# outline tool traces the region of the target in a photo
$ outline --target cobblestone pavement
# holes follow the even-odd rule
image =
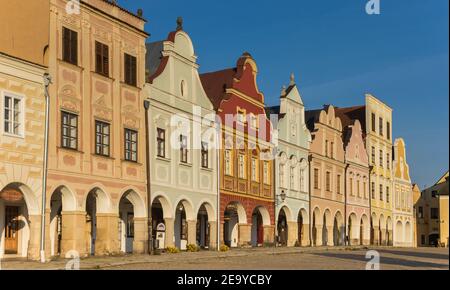
[[[164,254],[156,256],[139,255],[108,257],[93,257],[80,260],[80,269],[131,270],[135,269],[150,270],[239,270],[245,269],[260,270],[288,270],[292,269],[305,270],[364,270],[368,261],[366,255],[368,248],[355,247],[357,248],[276,248],[246,249],[232,250],[226,253],[209,252],[170,254]],[[417,270],[426,269],[449,270],[449,249],[424,248],[418,249],[379,248],[369,248],[380,253],[381,270]],[[52,270],[65,269],[67,260],[59,259],[45,264],[17,259],[1,261],[1,269],[5,270],[18,269],[48,269]]]

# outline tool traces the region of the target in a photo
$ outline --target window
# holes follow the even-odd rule
[[[371,115],[371,117],[372,131],[375,132],[376,132],[376,116],[373,112]]]
[[[78,116],[74,114],[66,112],[62,112],[62,127],[61,125],[62,133],[62,142],[61,146],[64,148],[72,149],[76,150],[78,147]]]
[[[250,114],[250,122],[251,128],[256,129],[258,128],[258,122],[257,118],[254,114]]]
[[[330,150],[331,154],[331,158],[334,159],[334,142],[331,142],[331,146]]]
[[[181,135],[180,136],[180,162],[183,163],[188,163],[188,151],[187,136]]]
[[[23,130],[22,119],[23,115],[22,110],[22,99],[17,97],[9,96],[4,96],[4,132],[10,134],[17,135],[21,135]]]
[[[371,187],[371,193],[372,197],[370,198],[375,199],[376,198],[375,195],[375,184],[376,183],[372,182]]]
[[[367,192],[367,183],[365,182],[363,182],[363,186],[364,198],[367,199],[368,199]]]
[[[290,189],[295,189],[295,168],[291,166],[290,169]]]
[[[268,161],[264,161],[263,166],[264,182],[266,185],[270,185],[270,176],[269,167],[269,163]]]
[[[390,140],[391,140],[391,127],[390,122],[387,122],[386,129],[387,129],[387,133],[386,136],[387,134],[387,139]]]
[[[438,208],[431,208],[431,213],[430,211],[431,217],[431,219],[439,219],[439,212]]]
[[[95,44],[95,50],[96,72],[105,76],[109,76],[109,50],[108,46],[102,43],[96,41]]]
[[[390,203],[390,188],[388,187],[386,187],[386,202],[389,203]]]
[[[328,157],[328,149],[329,143],[327,139],[325,142],[325,156]]]
[[[383,195],[383,185],[380,184],[379,188],[380,187],[379,191],[380,190],[379,192],[380,196],[380,200],[383,201],[384,200]]]
[[[424,217],[424,213],[423,208],[421,205],[418,210],[418,217],[419,219],[423,219]]]
[[[314,189],[319,189],[319,169],[315,168],[314,169]]]
[[[391,154],[387,153],[386,160],[387,164],[387,168],[390,169],[390,155]]]
[[[245,155],[241,154],[239,154],[238,159],[238,177],[242,179],[244,179],[246,178],[245,161]]]
[[[163,158],[165,158],[165,130],[163,129],[158,128],[157,131],[157,156]]]
[[[372,146],[371,155],[371,161],[372,165],[375,165],[376,156],[375,149],[376,151],[375,147]]]
[[[383,131],[383,120],[380,116],[379,121],[379,135],[382,136],[383,136],[384,132]]]
[[[280,186],[283,188],[285,188],[285,166],[284,164],[280,164],[279,166],[280,174],[279,172],[280,180]]]
[[[300,191],[304,192],[305,190],[305,169],[301,168],[303,169],[300,169]]]
[[[137,84],[137,58],[128,54],[125,54],[124,69],[125,67],[124,78],[124,82],[129,85],[134,86],[138,85]]]
[[[357,190],[357,194],[358,198],[361,198],[360,183],[360,182],[358,179],[356,183]]]
[[[350,194],[352,196],[354,196],[353,185],[353,178],[350,178],[349,183],[350,190],[349,188]]]
[[[433,190],[432,193],[432,198],[436,198],[438,193],[436,190]]]
[[[138,162],[137,161],[138,132],[133,130],[127,129],[125,129],[125,160],[134,162]]]
[[[330,192],[331,190],[331,174],[330,172],[326,172],[326,191]]]
[[[97,155],[108,156],[110,155],[110,124],[104,122],[98,121],[95,122],[96,128],[96,147],[95,151]]]
[[[379,166],[382,167],[383,167],[383,162],[384,164],[383,159],[383,152],[381,149],[380,151],[379,154],[380,152],[379,159]]]
[[[63,61],[76,65],[78,64],[78,47],[77,32],[71,30],[67,28],[63,27],[63,41],[62,46],[63,44],[63,51],[62,49],[63,54],[62,59],[63,57]]]
[[[225,162],[225,174],[229,176],[232,176],[232,154],[231,150],[225,150],[224,156]]]
[[[256,158],[252,158],[251,166],[252,174],[252,181],[256,182],[259,181],[258,178],[259,177],[258,174],[259,168],[258,164],[258,160]]]
[[[205,168],[209,168],[208,151],[209,153],[208,143],[204,142],[202,142],[201,146],[201,159],[202,167]]]
[[[237,119],[239,123],[244,124],[246,121],[246,111],[242,109],[238,108],[237,111]]]
[[[338,174],[337,177],[337,181],[336,185],[337,193],[340,194],[341,194],[341,175]]]

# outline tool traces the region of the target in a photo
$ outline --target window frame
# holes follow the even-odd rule
[[[209,167],[209,144],[206,142],[201,142],[201,165],[203,169],[208,169]]]
[[[139,133],[137,130],[126,128],[124,128],[124,160],[127,161],[137,163],[139,158],[138,157],[139,148],[138,144],[139,140]],[[126,133],[135,134],[136,136],[136,141],[130,140],[127,138],[128,134]],[[133,151],[132,146],[134,143],[137,149]],[[131,158],[128,158],[127,154],[128,154],[131,153]],[[127,148],[127,144],[130,144],[130,148],[128,150]],[[134,152],[135,156],[135,159],[132,158]]]
[[[97,120],[95,120],[95,154],[99,156],[108,157],[112,156],[111,155],[111,124],[103,121]],[[98,139],[97,139],[99,135],[103,138],[100,144],[98,143]],[[108,143],[109,144],[104,144],[104,137],[107,137]],[[108,134],[104,133],[104,128],[107,127],[108,129]],[[102,126],[101,127],[101,132],[98,132],[98,125]],[[104,153],[105,147],[108,149],[107,154]],[[101,150],[99,152],[98,150],[98,146],[101,146]]]
[[[156,148],[157,152],[157,157],[162,158],[166,158],[166,130],[161,128],[157,128],[157,144]],[[162,134],[162,138],[161,136]]]
[[[137,57],[133,55],[126,53],[124,53],[124,83],[128,85],[136,87],[137,85],[137,73],[138,75],[137,66]]]
[[[188,142],[188,136],[181,134],[180,135],[179,139],[180,149],[180,163],[184,164],[188,164],[189,163],[189,159]]]
[[[110,69],[109,62],[110,64],[109,58],[110,54],[109,53],[109,45],[103,43],[99,41],[95,40],[95,51],[94,49],[95,57],[95,71],[96,73],[106,77],[109,77],[110,73],[109,74]]]
[[[6,91],[1,91],[1,99],[0,103],[2,109],[1,118],[2,123],[1,130],[5,136],[20,138],[25,138],[25,96],[17,94],[12,92]],[[6,98],[11,98],[11,116],[10,125],[13,132],[7,132],[5,129],[6,121],[5,117],[6,105]],[[14,106],[14,100],[19,100],[19,113],[18,122],[16,122],[14,117],[15,113]],[[14,127],[15,123],[19,123],[19,128],[18,133],[14,133]]]
[[[79,140],[79,119],[79,115],[72,112],[70,112],[62,110],[61,113],[61,148],[72,150],[78,150],[79,146],[78,142]],[[64,116],[66,115],[69,117],[74,117],[76,120],[76,125],[72,127],[70,120],[72,119],[69,119],[69,124],[67,125],[64,124]],[[64,128],[67,127],[70,129],[75,129],[76,135],[75,137],[68,135],[66,136],[64,133]],[[75,140],[75,147],[72,147],[69,145],[64,145],[64,142],[65,138],[69,140],[69,144],[71,143],[70,141]]]
[[[62,25],[62,60],[67,63],[78,66],[78,33],[79,32]],[[69,37],[68,43],[65,42],[66,37]],[[66,44],[68,45],[67,50],[66,49]],[[68,33],[68,35],[65,34]]]

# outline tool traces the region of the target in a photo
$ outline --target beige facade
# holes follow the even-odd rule
[[[0,258],[10,255],[35,259],[39,258],[40,218],[40,202],[42,195],[43,151],[44,141],[45,107],[43,76],[46,67],[0,53],[0,190]]]
[[[329,246],[333,245],[337,246],[345,244],[345,155],[342,134],[342,124],[340,118],[336,117],[334,106],[326,106],[323,110],[307,111],[305,115],[307,124],[312,136],[312,141],[310,149],[310,177],[311,191],[310,195],[311,220],[311,238],[313,246]]]
[[[401,247],[414,247],[413,228],[415,223],[413,209],[413,187],[411,183],[410,172],[406,159],[406,146],[403,139],[396,139],[394,147],[394,162],[393,166],[394,170],[394,185],[393,208],[393,214],[394,226],[393,230],[394,238],[394,246]]]
[[[448,247],[449,209],[449,202],[448,198],[449,194],[449,173],[447,172],[436,184],[431,187],[424,190],[419,194],[417,193],[418,187],[414,192],[414,206],[416,214],[416,224],[415,233],[417,242],[417,246],[421,247],[428,246],[443,246]]]
[[[144,20],[107,1],[98,0],[82,1],[79,13],[66,13],[67,0],[50,0],[49,72],[53,79],[51,87],[49,162],[47,197],[47,228],[46,235],[47,255],[66,255],[74,250],[82,256],[92,254],[98,255],[125,252],[135,252],[140,253],[144,251],[147,237],[146,211],[145,129],[143,99],[141,93],[145,80],[145,43]],[[126,67],[135,72],[134,77],[126,78]],[[126,65],[127,58],[135,62],[135,67]]]

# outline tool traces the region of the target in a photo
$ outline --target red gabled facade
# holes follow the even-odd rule
[[[274,217],[273,170],[273,147],[271,132],[271,123],[265,113],[264,96],[257,87],[256,79],[258,71],[256,63],[249,53],[244,53],[238,60],[235,68],[220,71],[201,75],[202,84],[216,111],[222,123],[222,133],[220,161],[220,202],[221,224],[220,234],[222,243],[232,247],[253,245],[251,246],[259,246],[265,243],[274,243]]]

